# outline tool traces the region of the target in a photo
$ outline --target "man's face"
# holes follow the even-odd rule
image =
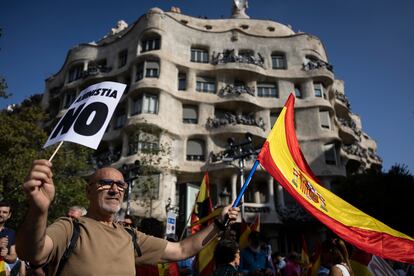
[[[2,207],[0,207],[0,224],[4,224],[11,216],[10,207],[4,206]]]
[[[87,190],[87,196],[90,201],[90,206],[91,210],[113,215],[117,213],[121,208],[123,198],[126,188],[122,189],[123,188],[118,187],[117,183],[124,183],[124,179],[122,174],[118,170],[111,168],[103,168],[96,172]]]

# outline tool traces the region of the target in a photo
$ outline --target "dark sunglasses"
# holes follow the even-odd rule
[[[104,189],[109,189],[115,184],[117,187],[119,191],[123,191],[128,188],[128,183],[125,182],[120,180],[106,179],[101,179],[97,181],[97,184]]]

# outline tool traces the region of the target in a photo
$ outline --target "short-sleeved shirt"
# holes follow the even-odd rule
[[[142,253],[141,257],[136,258],[131,236],[123,226],[113,223],[112,227],[87,217],[79,217],[80,229],[80,235],[75,248],[72,254],[69,258],[62,271],[61,275],[135,275],[135,263],[155,264],[159,262],[168,242],[162,239],[146,235],[136,230],[138,244]],[[53,242],[53,248],[47,259],[49,275],[55,275],[59,261],[70,241],[73,231],[73,225],[71,219],[67,218],[61,218],[47,228],[46,232]]]
[[[9,228],[5,227],[3,227],[3,228],[0,232],[0,238],[6,237],[7,235],[8,239],[8,250],[10,250],[10,247],[14,245],[15,245],[15,231]]]

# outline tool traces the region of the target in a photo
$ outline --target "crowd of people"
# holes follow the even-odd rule
[[[214,251],[214,262],[213,275],[254,275],[298,276],[309,275],[312,268],[310,263],[304,263],[299,253],[292,252],[285,258],[278,252],[273,252],[269,243],[259,232],[253,231],[249,234],[247,246],[241,248],[237,241],[240,234],[231,226],[235,221],[239,213],[239,208],[225,207],[220,215],[211,224],[195,234],[179,241],[177,235],[169,235],[165,237],[162,223],[152,218],[143,219],[138,226],[133,216],[125,215],[121,221],[117,219],[125,192],[128,187],[121,172],[113,168],[98,169],[90,178],[85,192],[90,205],[87,210],[81,206],[70,206],[65,216],[47,226],[48,211],[55,195],[55,188],[53,181],[52,164],[46,160],[35,160],[23,185],[29,207],[28,212],[17,233],[7,227],[6,222],[12,217],[12,206],[4,201],[0,202],[0,275],[151,275],[198,275],[194,265],[194,256],[212,240],[218,238],[218,242]],[[346,276],[354,275],[346,244],[340,238],[329,238],[320,245],[320,265],[315,275]],[[414,275],[413,267],[396,263],[392,263],[397,275],[405,276]],[[227,217],[230,221],[230,228],[223,224]]]

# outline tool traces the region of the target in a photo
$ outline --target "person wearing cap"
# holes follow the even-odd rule
[[[239,212],[239,208],[225,207],[219,219],[196,234],[178,242],[171,242],[144,234],[135,230],[140,253],[135,250],[132,236],[127,232],[125,228],[114,221],[115,216],[121,207],[125,191],[128,187],[121,172],[114,168],[107,167],[98,170],[92,175],[86,188],[86,195],[89,202],[89,206],[87,214],[79,219],[80,227],[80,235],[73,253],[69,258],[61,271],[61,275],[135,275],[135,264],[154,264],[182,260],[196,254],[212,239],[225,229],[223,222],[227,215],[231,223],[235,221]],[[55,196],[55,187],[53,182],[52,163],[46,160],[35,160],[29,172],[23,185],[29,206],[28,212],[17,234],[16,245],[17,253],[24,259],[35,265],[48,264],[49,275],[55,275],[61,258],[72,236],[74,224],[70,218],[62,218],[47,227],[48,210]]]

